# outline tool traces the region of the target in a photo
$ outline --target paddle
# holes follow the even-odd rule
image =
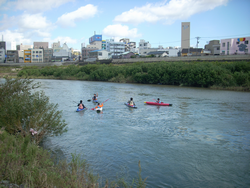
[[[110,99],[105,100],[105,101],[100,104],[102,104],[108,101]],[[94,108],[90,109],[92,110],[96,109]]]

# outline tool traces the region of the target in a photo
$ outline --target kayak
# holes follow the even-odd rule
[[[135,106],[131,106],[127,103],[124,103],[125,105],[131,108],[138,108]]]
[[[98,103],[98,100],[93,100],[93,102]]]
[[[76,112],[82,111],[86,109],[86,108],[81,109],[77,108]]]
[[[172,104],[165,103],[161,102],[162,103],[153,102],[149,102],[145,101],[147,102],[143,102],[149,105],[153,105],[164,106],[172,106]]]
[[[102,106],[101,108],[98,108],[94,109],[98,112],[101,112],[102,110]]]

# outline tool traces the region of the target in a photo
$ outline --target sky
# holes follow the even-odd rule
[[[250,0],[128,0],[124,1],[110,0],[25,0],[0,0],[0,27],[1,41],[3,36],[4,41],[9,42],[14,41],[18,44],[33,45],[33,42],[49,42],[49,48],[53,42],[67,43],[68,47],[81,50],[81,43],[89,44],[89,38],[95,34],[101,34],[103,40],[110,39],[117,41],[122,38],[127,38],[136,43],[138,48],[139,40],[143,39],[151,44],[151,47],[157,47],[160,45],[164,47],[181,47],[181,22],[190,22],[190,46],[195,47],[197,43],[196,37],[200,37],[198,47],[203,47],[211,40],[217,40],[229,38],[250,37]]]

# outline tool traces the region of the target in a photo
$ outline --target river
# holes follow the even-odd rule
[[[41,82],[42,88],[52,103],[58,103],[68,126],[68,132],[60,136],[47,138],[44,142],[44,147],[55,152],[63,158],[71,159],[71,153],[81,154],[83,159],[86,159],[94,173],[98,173],[102,182],[114,180],[118,177],[122,177],[129,182],[139,174],[138,162],[141,161],[142,177],[147,179],[147,187],[250,187],[250,94],[246,92],[225,91],[200,88],[157,85],[148,85],[82,81],[58,80],[35,80]],[[103,112],[99,113],[91,110],[76,112],[77,104],[81,98],[88,108],[93,108],[95,104],[86,101],[98,92],[100,101],[110,100],[104,103]],[[145,105],[143,101],[151,101],[159,97],[164,102],[173,104],[173,106],[158,106]],[[138,108],[134,109],[129,108],[123,104],[132,96]]]

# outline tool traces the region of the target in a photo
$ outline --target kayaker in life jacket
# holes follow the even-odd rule
[[[97,100],[98,94],[99,93],[95,94],[94,95],[92,99],[95,101]]]
[[[104,107],[103,106],[103,103],[100,104],[99,102],[98,104],[95,108],[95,109],[100,108]]]
[[[156,102],[159,103],[161,103],[160,98],[158,98]]]
[[[81,99],[79,105],[78,103],[78,108],[81,109],[82,109],[86,108],[82,102],[82,101]]]
[[[130,101],[129,99],[128,103],[130,106],[135,106],[135,104],[132,97],[131,99],[130,97]]]

